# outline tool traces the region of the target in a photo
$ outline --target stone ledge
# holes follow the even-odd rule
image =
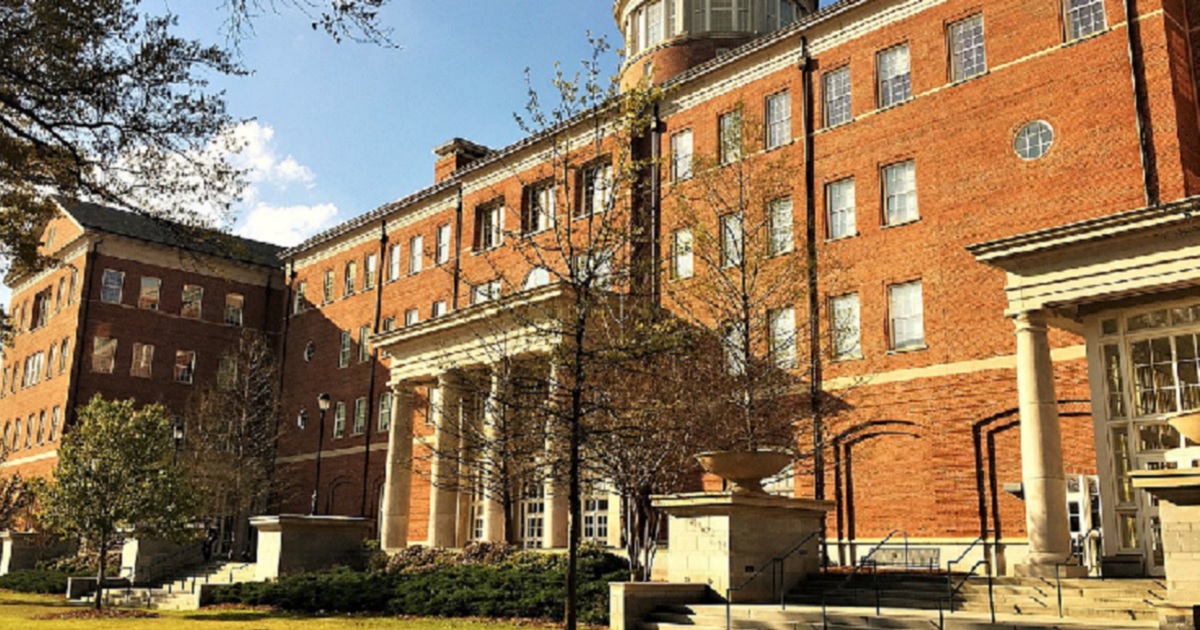
[[[1145,470],[1132,471],[1129,475],[1135,487],[1147,490],[1160,499],[1168,501],[1178,506],[1200,506],[1200,468]]]
[[[721,493],[689,493],[669,495],[660,495],[652,497],[653,504],[656,508],[670,511],[673,516],[724,514],[731,510],[748,511],[768,511],[786,510],[820,515],[828,512],[834,508],[834,502],[809,499],[781,497],[769,495],[723,492]]]

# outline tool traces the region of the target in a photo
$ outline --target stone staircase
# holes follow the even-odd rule
[[[211,562],[184,570],[175,580],[152,587],[134,587],[105,590],[105,603],[110,606],[148,608],[167,610],[195,610],[201,606],[204,591],[213,586],[256,581],[256,567],[255,563],[237,562]]]

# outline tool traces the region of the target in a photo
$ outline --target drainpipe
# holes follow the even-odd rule
[[[286,366],[288,332],[290,328],[290,320],[293,314],[291,309],[292,299],[292,288],[296,275],[294,263],[294,258],[289,258],[285,264],[284,279],[284,297],[282,307],[282,328],[277,340],[278,362],[277,394],[279,406],[276,410],[275,423],[272,438],[273,450],[275,454],[270,463],[270,474],[272,478],[271,488],[268,493],[267,506],[274,506],[276,499],[276,493],[274,479],[277,469],[275,460],[278,456],[278,448],[282,419],[285,413],[282,404],[282,396],[284,388],[284,377]],[[268,335],[269,320],[270,286],[271,271],[268,276],[264,313],[263,334]]]
[[[651,221],[651,240],[650,263],[652,267],[651,272],[651,303],[657,306],[661,303],[660,245],[661,231],[661,144],[665,125],[660,116],[660,105],[656,102],[653,107],[653,112],[651,142],[651,165],[650,169],[651,183],[651,189],[650,210],[652,214]]]
[[[814,497],[818,500],[825,499],[824,458],[825,442],[821,404],[822,384],[820,305],[818,290],[817,219],[815,203],[815,182],[813,130],[812,81],[813,61],[810,54],[807,36],[801,36],[801,59],[803,114],[805,198],[806,226],[806,250],[809,335],[810,405],[812,415],[814,458]]]
[[[1140,28],[1133,4],[1133,0],[1123,0],[1124,15],[1126,22],[1127,46],[1135,111],[1136,126],[1138,137],[1143,180],[1145,206],[1158,206],[1160,201],[1158,176],[1153,146],[1152,131],[1145,120],[1148,109],[1146,94],[1145,73],[1140,44]]]
[[[375,391],[376,371],[379,358],[378,348],[372,347],[369,366],[369,380],[367,402],[366,425],[364,435],[361,506],[360,504],[360,517],[366,517],[369,482],[369,472],[371,437],[375,419]],[[372,328],[373,334],[378,335],[380,331],[380,321],[382,304],[383,282],[383,270],[386,262],[385,257],[388,241],[386,219],[382,219],[380,224],[379,247],[377,257],[375,285],[376,295]]]
[[[455,228],[453,260],[453,279],[451,311],[456,311],[459,307],[461,272],[462,231],[463,213],[463,197],[462,184],[457,185],[457,196],[455,222]]]
[[[79,298],[80,302],[80,310],[76,332],[73,342],[73,366],[68,398],[63,411],[61,435],[66,430],[68,423],[74,419],[80,385],[83,359],[84,359],[83,344],[85,330],[88,325],[88,315],[90,299],[91,279],[94,272],[98,246],[102,243],[103,238],[90,244],[85,260],[84,268],[80,272],[82,279]]]

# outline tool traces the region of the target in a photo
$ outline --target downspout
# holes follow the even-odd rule
[[[370,452],[372,429],[375,423],[375,386],[377,365],[379,361],[379,350],[372,345],[370,358],[366,421],[364,436],[364,451],[362,477],[362,490],[360,510],[360,516],[365,518],[367,514],[368,491],[370,483],[369,474]],[[375,284],[376,296],[372,328],[373,334],[378,335],[380,331],[380,320],[382,304],[383,282],[383,270],[386,262],[385,255],[388,243],[386,219],[381,219],[380,225],[379,248],[377,258]]]
[[[824,431],[821,405],[822,383],[820,312],[820,301],[818,293],[818,283],[817,220],[815,202],[815,187],[812,88],[812,64],[807,37],[801,36],[801,59],[803,114],[805,198],[806,226],[806,251],[808,307],[810,388],[809,393],[813,432],[814,498],[821,501],[825,499]]]
[[[289,257],[285,264],[285,280],[283,310],[283,322],[282,329],[278,344],[279,360],[278,382],[277,389],[280,401],[280,405],[276,413],[276,418],[273,436],[273,449],[277,458],[282,421],[284,414],[282,403],[282,397],[285,381],[288,336],[290,328],[290,320],[295,314],[292,308],[292,286],[295,282],[296,276],[294,257]],[[274,505],[276,492],[273,478],[272,485],[267,503],[270,506]],[[272,478],[277,468],[273,460],[271,470]],[[266,333],[266,321],[263,328]],[[269,311],[269,303],[265,311]]]
[[[456,206],[455,225],[453,266],[453,281],[451,311],[456,311],[459,307],[461,272],[462,233],[463,211],[463,197],[462,184],[457,185],[457,199]]]
[[[651,147],[651,187],[650,210],[652,214],[651,221],[651,241],[650,262],[652,266],[650,279],[651,303],[656,306],[661,305],[661,273],[660,254],[661,222],[661,157],[662,152],[661,145],[665,125],[660,116],[660,105],[656,102],[653,107]]]
[[[1160,201],[1157,169],[1153,147],[1152,133],[1145,120],[1148,109],[1146,92],[1144,64],[1140,52],[1140,26],[1137,21],[1132,0],[1123,0],[1124,15],[1126,21],[1127,47],[1130,69],[1143,180],[1144,200],[1147,207],[1158,206]]]
[[[80,385],[83,357],[83,342],[85,329],[88,325],[88,315],[90,299],[91,279],[94,272],[98,245],[102,244],[103,238],[90,244],[85,260],[84,268],[81,272],[82,277],[82,285],[79,289],[80,311],[78,318],[79,324],[76,328],[73,351],[73,366],[68,396],[63,412],[62,425],[62,431],[66,431],[69,421],[74,419]]]

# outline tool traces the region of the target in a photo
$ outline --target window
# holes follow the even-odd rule
[[[389,391],[380,394],[379,406],[378,427],[378,432],[385,432],[390,429],[393,401],[393,393]]]
[[[96,373],[110,374],[113,372],[117,347],[117,340],[114,338],[100,337],[95,337],[93,346],[92,367],[92,371]]]
[[[908,44],[903,44],[885,50],[877,54],[877,72],[879,108],[887,107],[908,100],[911,96],[910,54]]]
[[[200,319],[202,314],[203,287],[196,285],[184,285],[182,296],[182,301],[181,316],[190,319]]]
[[[859,299],[856,293],[831,298],[831,327],[833,342],[832,350],[834,359],[847,359],[862,357],[860,322]]]
[[[767,27],[773,30],[789,25],[795,21],[796,9],[791,0],[767,0],[766,4],[767,14]]]
[[[476,224],[475,239],[475,251],[482,251],[497,248],[502,242],[503,234],[502,230],[503,208],[502,203],[495,202],[477,207],[475,213]]]
[[[522,233],[527,235],[541,232],[550,228],[554,225],[555,211],[555,188],[553,184],[546,182],[531,186],[526,190],[524,211],[522,215]]]
[[[447,302],[443,300],[433,302],[431,309],[431,318],[435,318],[443,316],[447,313]]]
[[[744,322],[728,322],[724,327],[722,338],[722,344],[725,356],[727,373],[734,375],[741,375],[745,373],[747,357],[747,342],[746,327]]]
[[[49,428],[48,440],[53,443],[57,438],[59,428],[61,419],[61,407],[56,406],[52,410],[50,427]]]
[[[152,277],[141,277],[138,304],[139,309],[154,310],[158,310],[159,306],[161,290],[161,279]]]
[[[64,374],[69,362],[68,347],[69,349],[69,339],[64,338],[60,344],[59,361],[59,374]]]
[[[951,81],[962,81],[984,73],[987,69],[984,42],[984,29],[983,18],[981,14],[977,14],[949,25],[949,34],[951,57]]]
[[[55,240],[56,232],[56,227],[50,227],[47,233],[45,240],[45,247],[48,249],[52,248]]]
[[[419,321],[419,311],[415,308],[405,310],[404,318],[405,326],[411,326],[416,325]]]
[[[334,420],[332,429],[334,438],[340,438],[344,437],[346,420],[346,408],[344,402],[339,401],[335,403],[335,409]]]
[[[691,228],[681,228],[672,233],[672,277],[679,279],[691,278],[694,274],[693,234]]]
[[[174,370],[174,379],[176,382],[189,384],[193,382],[195,363],[195,351],[177,350],[176,354]]]
[[[311,362],[315,355],[315,343],[311,340],[307,342],[304,348],[303,357],[306,362]]]
[[[824,125],[829,128],[851,121],[851,96],[850,71],[847,66],[825,73],[822,77],[824,101]]]
[[[581,190],[582,196],[576,216],[585,216],[607,211],[612,206],[613,196],[613,176],[611,163],[603,162],[590,165],[583,170]]]
[[[244,303],[244,296],[236,293],[227,293],[225,301],[224,323],[228,325],[240,327],[243,325]]]
[[[613,252],[608,250],[586,251],[575,258],[575,271],[579,280],[588,280],[595,289],[606,290],[610,288],[613,276]]]
[[[55,300],[55,312],[60,311],[63,305],[66,283],[66,277],[61,277],[58,282]]]
[[[46,356],[45,376],[46,380],[52,379],[55,372],[55,358],[57,347],[56,343],[51,343]]]
[[[77,296],[78,276],[78,269],[72,267],[71,271],[68,296],[68,304],[74,304]]]
[[[1014,139],[1014,149],[1018,156],[1025,160],[1032,160],[1037,159],[1045,155],[1053,143],[1054,137],[1053,129],[1046,121],[1037,120],[1025,124],[1017,133]]]
[[[295,290],[293,306],[293,314],[297,315],[303,313],[307,307],[307,303],[305,295],[307,287],[306,280],[298,282]]]
[[[437,227],[436,235],[435,264],[441,265],[449,261],[451,249],[451,224],[444,224]]]
[[[794,369],[797,365],[797,351],[795,313],[793,308],[772,309],[768,312],[769,332],[769,350],[771,358],[775,366],[781,369]]]
[[[109,269],[105,269],[102,277],[101,298],[102,302],[118,304],[122,302],[122,296],[124,273]]]
[[[715,32],[745,31],[750,29],[749,8],[749,0],[694,0],[692,5],[694,13],[693,26],[694,30],[698,32],[710,31]]]
[[[323,304],[330,304],[334,299],[334,273],[332,269],[324,271],[323,286]]]
[[[364,273],[363,284],[364,290],[369,290],[375,288],[376,276],[378,272],[378,259],[376,254],[368,254],[364,260]]]
[[[692,178],[693,148],[693,135],[691,130],[685,130],[671,135],[671,181],[680,181]]]
[[[152,365],[155,346],[151,344],[133,343],[133,355],[130,376],[142,378],[152,378]]]
[[[791,108],[789,92],[786,91],[766,97],[766,117],[767,121],[766,136],[766,148],[770,149],[778,147],[790,142],[792,138],[791,133]]]
[[[501,285],[498,279],[476,285],[472,289],[472,304],[478,304],[494,300],[500,297]]]
[[[302,430],[307,429],[308,419],[308,408],[301,408],[297,414],[296,423],[298,428]]]
[[[889,286],[889,316],[891,339],[891,349],[900,350],[925,347],[923,315],[922,286],[920,281]]]
[[[854,180],[849,178],[840,181],[831,183],[826,185],[826,198],[829,226],[829,239],[836,239],[850,237],[856,235],[855,198]]]
[[[370,357],[370,352],[369,337],[371,333],[371,327],[368,325],[364,325],[359,327],[358,336],[358,362],[366,362]]]
[[[768,217],[770,233],[769,252],[772,256],[790,253],[794,249],[793,226],[793,206],[790,196],[770,202],[768,209]]]
[[[395,328],[395,317],[386,317],[382,320],[381,327],[384,332],[392,332]]]
[[[231,390],[235,388],[237,384],[238,374],[238,365],[235,357],[226,355],[221,357],[218,365],[217,382],[218,388],[222,390]]]
[[[423,237],[419,235],[410,238],[409,257],[409,274],[414,274],[418,273],[422,270],[423,258]]]
[[[741,158],[742,132],[741,110],[736,110],[720,116],[718,122],[719,144],[719,156],[721,164],[729,164]]]
[[[401,246],[398,244],[391,244],[388,249],[388,282],[399,280],[402,266],[401,251]]]
[[[1065,15],[1066,35],[1067,40],[1071,41],[1082,38],[1105,29],[1106,23],[1104,0],[1063,0],[1063,10]]]
[[[45,443],[45,423],[46,415],[44,410],[41,410],[38,417],[36,436],[36,442],[39,446]]]
[[[584,499],[583,512],[583,539],[592,541],[607,545],[608,533],[608,518],[609,502],[607,498],[590,497]]]
[[[340,339],[338,364],[339,368],[344,368],[348,366],[350,361],[352,342],[351,331],[342,331]]]
[[[30,319],[30,329],[35,330],[43,326],[48,323],[49,313],[50,289],[48,288],[35,294],[32,305],[32,309]]]
[[[356,289],[357,275],[357,261],[348,261],[344,268],[344,275],[343,296],[346,297],[353,295]]]
[[[30,414],[27,421],[24,446],[27,450],[32,447],[32,441],[33,435],[35,414]]]
[[[367,399],[361,397],[356,399],[355,403],[353,433],[355,435],[360,435],[364,433],[366,429],[367,403]]]
[[[730,214],[720,217],[721,261],[722,268],[726,268],[741,265],[743,261],[744,235],[743,228],[743,218],[741,214]]]
[[[11,450],[20,450],[20,440],[22,425],[22,419],[16,418],[14,426],[14,430],[11,445]]]
[[[917,220],[919,216],[916,196],[915,163],[911,160],[890,165],[883,168],[883,191],[885,207],[885,225],[895,225]]]
[[[656,45],[664,39],[664,4],[663,0],[655,0],[644,7],[645,28],[644,47],[648,48]]]

